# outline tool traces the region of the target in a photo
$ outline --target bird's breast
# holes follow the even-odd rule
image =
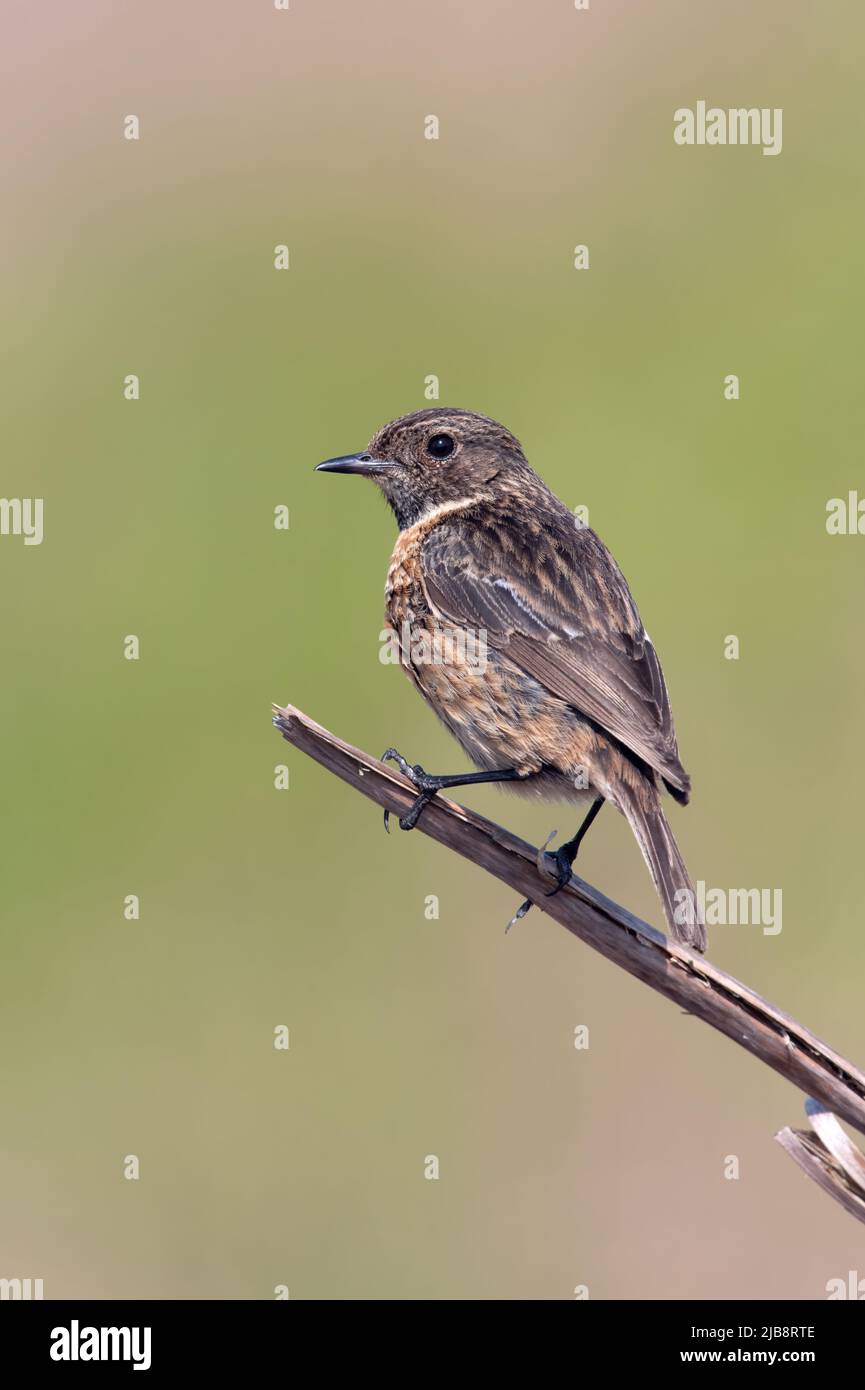
[[[431,609],[422,580],[420,546],[410,533],[401,535],[392,558],[386,582],[386,621],[397,637],[400,662],[412,682],[478,766],[493,769],[516,764],[534,769],[538,761],[534,754],[524,757],[519,730],[530,718],[541,689],[501,655],[487,646],[486,633],[446,619]]]

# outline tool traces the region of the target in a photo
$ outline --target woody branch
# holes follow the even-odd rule
[[[792,1019],[745,985],[686,947],[675,943],[576,876],[554,897],[545,897],[549,884],[539,868],[537,850],[500,826],[438,795],[426,808],[417,828],[538,904],[555,921],[606,958],[726,1036],[801,1089],[810,1100],[809,1118],[827,1113],[841,1118],[865,1134],[865,1075]],[[396,771],[343,741],[293,707],[273,706],[274,723],[284,738],[362,794],[396,815],[404,815],[416,799],[416,789]],[[859,1219],[865,1221],[865,1162],[854,1146],[829,1139],[827,1126],[815,1123],[816,1135],[786,1129],[776,1136],[804,1171]]]

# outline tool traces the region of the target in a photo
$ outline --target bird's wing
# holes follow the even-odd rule
[[[552,693],[570,704],[654,768],[682,799],[687,799],[689,780],[679,760],[669,700],[660,664],[623,576],[599,538],[568,514],[549,513],[543,517],[497,518],[493,525],[462,518],[444,519],[427,534],[422,553],[423,581],[432,610],[440,617],[486,631],[488,645],[500,650]]]

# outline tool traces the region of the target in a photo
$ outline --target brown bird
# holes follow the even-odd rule
[[[674,937],[704,951],[707,941],[693,886],[662,809],[663,788],[681,803],[687,803],[691,784],[679,758],[670,705],[661,667],[624,577],[602,541],[557,498],[528,464],[518,440],[504,427],[481,414],[436,407],[407,415],[381,428],[364,452],[325,461],[318,470],[369,476],[383,491],[400,527],[386,582],[386,618],[406,673],[481,772],[435,777],[389,748],[382,758],[395,761],[420,793],[400,825],[411,830],[437,790],[480,782],[500,782],[525,793],[591,805],[577,833],[554,853],[558,889],[567,882],[582,839],[606,800],[626,816],[644,855]]]

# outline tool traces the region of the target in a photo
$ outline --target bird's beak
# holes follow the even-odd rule
[[[356,453],[327,460],[317,465],[315,471],[350,474],[370,475],[379,473],[398,466],[392,461],[373,458],[369,453]]]

